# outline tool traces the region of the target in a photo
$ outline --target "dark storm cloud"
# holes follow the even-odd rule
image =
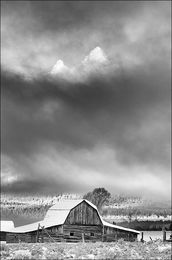
[[[44,78],[28,81],[14,75],[2,75],[2,84],[3,104],[2,113],[4,113],[4,122],[2,125],[2,132],[5,136],[2,140],[2,151],[7,149],[7,153],[10,151],[24,153],[30,151],[37,145],[44,141],[53,143],[54,145],[60,143],[73,147],[75,149],[84,147],[90,148],[100,142],[106,143],[115,149],[120,158],[125,158],[124,162],[128,163],[131,161],[143,163],[153,162],[157,164],[162,163],[166,165],[169,159],[166,157],[168,150],[164,153],[165,146],[169,143],[170,139],[168,122],[170,114],[170,83],[169,72],[162,69],[155,65],[150,74],[145,68],[141,67],[125,74],[109,75],[108,79],[93,77],[87,82],[73,84],[65,81],[59,80],[54,81],[48,78]],[[46,111],[42,108],[47,104],[55,104],[52,108],[52,119],[46,116]],[[157,133],[152,132],[151,128],[157,119],[165,126],[159,129]],[[131,138],[132,131],[138,132],[139,129],[139,135]],[[150,135],[146,136],[144,131],[150,128]],[[143,127],[143,122],[150,125]]]
[[[93,1],[91,4],[90,1],[82,1],[84,2],[76,1],[38,1],[27,1],[23,2],[19,1],[4,1],[2,4],[3,11],[2,14],[7,14],[10,16],[21,14],[21,16],[27,24],[37,26],[29,29],[39,30],[44,33],[47,31],[69,30],[80,27],[86,26],[86,27],[90,24],[92,24],[95,19],[102,21],[102,17],[108,13],[110,18],[113,14],[115,20],[122,20],[126,16],[130,16],[134,14],[139,10],[143,8],[151,8],[152,4],[151,2],[146,6],[144,2],[136,3],[126,1],[125,4],[119,1],[115,3],[111,2],[101,2]],[[30,14],[35,20],[36,18],[37,23],[33,23],[27,18]],[[156,6],[164,6],[160,3],[156,3]],[[22,15],[27,15],[23,18]],[[24,28],[22,24],[20,26]]]
[[[1,106],[2,110],[1,139],[1,151],[5,157],[3,170],[5,178],[3,186],[5,190],[23,191],[28,188],[32,193],[35,189],[42,190],[80,191],[86,191],[96,185],[102,185],[118,191],[123,189],[137,192],[150,193],[155,185],[155,194],[163,193],[169,183],[170,161],[170,66],[170,38],[171,34],[170,17],[170,2],[154,1],[58,1],[3,1],[2,6],[2,49]],[[95,68],[91,63],[87,64],[83,73],[83,60],[97,46],[106,53],[108,62],[107,71],[99,67],[102,55]],[[53,77],[49,72],[59,59],[63,60],[66,67],[65,77]],[[12,187],[7,185],[12,178],[13,182]],[[75,72],[70,79],[73,66]],[[130,183],[129,187],[123,183]],[[148,182],[144,182],[144,176]]]
[[[69,64],[75,64],[82,60],[87,53],[96,46],[101,45],[105,50],[112,60],[125,62],[137,60],[141,55],[141,60],[146,59],[150,60],[155,58],[169,55],[167,44],[170,40],[169,36],[170,32],[170,2],[164,2],[127,1],[107,2],[109,3],[95,1],[91,2],[83,1],[79,2],[43,1],[7,1],[2,3],[2,64],[9,70],[25,73],[37,73],[40,71],[48,71],[60,56],[64,60]]]
[[[44,175],[40,180],[40,177],[36,178],[32,176],[32,177],[29,176],[29,172],[27,177],[27,175],[24,176],[24,177],[10,185],[8,184],[2,185],[1,192],[7,192],[18,193],[27,194],[25,193],[33,194],[37,193],[38,194],[50,194],[52,191],[53,194],[53,192],[57,194],[59,193],[68,191],[69,192],[74,192],[74,189],[69,187],[68,183],[67,183],[64,181],[60,180],[58,185],[58,182],[54,182],[54,180],[48,177],[47,179]],[[50,186],[51,188],[51,192],[50,191]]]
[[[104,2],[98,1],[94,1],[90,3],[90,1],[27,1],[23,2],[19,1],[4,1],[2,4],[3,11],[2,14],[7,14],[11,15],[21,13],[21,17],[24,14],[28,15],[32,15],[38,22],[37,26],[35,30],[39,28],[44,32],[47,30],[54,31],[67,29],[68,31],[77,26],[86,26],[96,20],[103,21],[102,17],[103,18],[107,19],[107,14],[115,20],[118,21],[124,20],[133,15],[137,15],[137,13],[143,13],[149,9],[155,14],[159,8],[160,9],[166,12],[167,10],[166,8],[170,6],[169,0],[164,3],[151,1],[147,2],[143,1],[135,2],[137,1],[116,1],[118,2],[108,1]],[[29,22],[31,20],[27,20],[28,16],[22,18]]]

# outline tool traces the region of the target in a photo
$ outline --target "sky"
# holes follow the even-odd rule
[[[1,1],[1,182],[2,190],[16,193],[20,192],[61,193],[59,192],[85,193],[99,187],[103,187],[113,194],[128,194],[163,200],[170,198],[171,186],[171,47],[171,1],[37,1]]]

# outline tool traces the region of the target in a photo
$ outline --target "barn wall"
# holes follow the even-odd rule
[[[21,242],[30,243],[36,243],[37,241],[42,242],[74,242],[85,241],[94,241],[92,242],[99,241],[110,242],[115,241],[121,238],[125,240],[134,241],[137,239],[137,234],[132,232],[124,231],[108,227],[104,227],[104,235],[103,232],[103,227],[100,225],[65,225],[60,227],[58,226],[53,227],[42,230],[39,231],[39,236],[37,232],[37,231],[30,232],[26,233],[7,233],[6,235],[6,239],[7,243],[17,243]]]
[[[78,224],[79,225],[100,225],[102,224],[98,214],[96,210],[87,203],[84,201],[71,210],[65,222],[66,225],[72,224],[74,225]]]
[[[65,225],[61,227],[61,229],[50,228],[43,230],[44,243],[45,242],[78,242],[83,240],[84,238],[84,241],[102,241],[102,226],[90,225],[92,226],[84,225]]]
[[[135,233],[130,232],[112,228],[110,227],[104,227],[104,228],[100,225],[64,225],[60,227],[54,227],[48,228],[42,231],[40,231],[39,238],[39,242],[77,242],[85,240],[83,241],[94,241],[92,242],[99,241],[105,241],[110,242],[115,241],[121,238],[127,241],[135,241],[137,238],[137,234]],[[43,241],[42,241],[42,237],[43,237]]]
[[[32,243],[36,243],[37,241],[42,242],[44,242],[44,240],[49,242],[53,242],[53,239],[50,238],[48,234],[55,238],[57,237],[57,241],[62,241],[58,238],[61,237],[62,230],[62,226],[54,226],[43,230],[41,229],[40,228],[39,233],[37,230],[32,232],[20,233],[8,233],[7,236],[7,242],[10,243],[17,243],[21,242]]]
[[[61,225],[59,226],[55,226],[47,228],[42,231],[43,237],[44,242],[60,242],[64,241],[63,236],[63,226]],[[40,236],[42,236],[41,234],[40,232]]]
[[[36,241],[36,236],[37,234],[35,230],[34,232],[22,233],[7,233],[7,235],[6,239],[7,243],[17,243],[21,242],[30,243],[35,243]]]
[[[100,225],[64,225],[64,229],[63,227],[64,233],[64,238],[67,242],[74,241],[82,241],[84,238],[84,241],[102,241],[102,226]]]
[[[137,233],[127,231],[123,230],[117,229],[110,227],[105,226],[104,229],[104,237],[103,241],[115,241],[122,238],[123,239],[127,241],[135,241],[137,238]]]
[[[6,241],[6,233],[8,232],[5,232],[1,231],[0,234],[0,241]]]
[[[59,225],[57,226],[53,226],[45,229],[48,231],[49,232],[50,232],[62,234],[63,232],[63,225]]]

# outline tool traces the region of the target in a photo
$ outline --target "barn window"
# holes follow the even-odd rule
[[[94,234],[92,231],[90,234],[93,238]]]
[[[70,232],[70,236],[74,236],[74,232]]]
[[[57,227],[53,227],[52,230],[52,232],[55,232],[53,233],[57,232]]]

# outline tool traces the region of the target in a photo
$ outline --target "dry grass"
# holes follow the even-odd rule
[[[100,242],[94,243],[55,243],[33,244],[8,244],[8,255],[1,254],[1,259],[3,260],[7,259],[9,260],[16,259],[48,259],[120,259],[148,259],[153,260],[157,259],[160,260],[171,259],[171,243],[164,243],[159,240],[152,242],[145,243],[137,242],[126,242],[122,240],[117,241],[119,242],[107,243]]]

